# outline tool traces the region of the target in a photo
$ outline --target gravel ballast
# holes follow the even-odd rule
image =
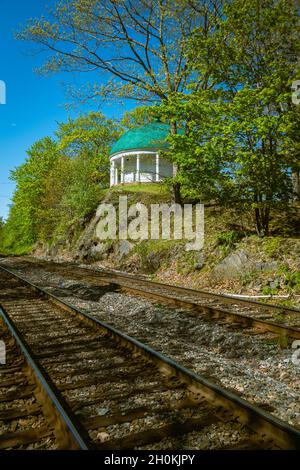
[[[235,392],[252,403],[258,405],[287,422],[300,428],[300,404],[299,395],[300,389],[299,376],[300,366],[292,362],[293,349],[289,345],[281,349],[275,336],[269,333],[256,335],[254,330],[241,330],[232,325],[221,322],[205,320],[191,315],[188,311],[173,308],[143,299],[82,284],[53,273],[46,272],[40,269],[31,269],[27,267],[25,271],[19,269],[18,273],[27,279],[95,317],[119,329],[194,371]],[[9,259],[6,264],[9,268]]]

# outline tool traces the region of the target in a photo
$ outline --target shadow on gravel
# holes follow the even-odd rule
[[[47,287],[47,290],[52,294],[58,297],[68,297],[73,296],[85,300],[97,302],[103,296],[107,293],[114,292],[119,292],[120,288],[114,284],[110,284],[106,286],[102,286],[88,287],[82,284],[78,283],[79,284],[73,284],[70,286],[64,287],[64,284],[60,287],[51,288]]]

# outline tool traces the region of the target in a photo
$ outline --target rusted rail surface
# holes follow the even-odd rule
[[[8,367],[0,366],[0,389],[4,389],[10,385],[14,385],[14,380],[25,388],[25,395],[37,404],[32,407],[26,405],[22,408],[7,408],[0,412],[0,421],[9,422],[27,418],[38,413],[47,424],[44,428],[29,431],[6,433],[0,437],[0,449],[20,446],[40,441],[44,437],[50,436],[55,439],[55,447],[62,449],[76,449],[85,450],[89,449],[89,443],[79,423],[47,374],[34,358],[34,355],[23,336],[3,308],[0,307],[0,318],[2,322],[1,329],[9,346],[7,353]],[[0,399],[0,403],[14,403],[24,397],[24,392],[17,387],[15,392],[3,393]],[[16,360],[19,365],[15,365]],[[13,373],[13,377],[8,378]],[[47,448],[47,442],[44,447]]]
[[[95,447],[99,449],[120,449],[143,448],[173,436],[186,436],[193,431],[205,435],[210,426],[226,426],[230,429],[238,430],[239,438],[230,448],[247,449],[262,448],[300,449],[300,431],[263,410],[249,403],[233,393],[190,371],[145,345],[102,322],[60,300],[9,271],[0,269],[0,301],[8,330],[18,343],[18,337],[23,346],[22,355],[26,352],[28,361],[34,360],[62,410],[61,416],[67,416],[87,447]],[[59,419],[51,425],[60,427],[60,439],[72,446],[68,426],[59,424]],[[138,432],[134,431],[133,423],[141,422]],[[124,424],[129,425],[124,432]]]
[[[23,269],[27,267],[40,269],[50,272],[54,272],[71,279],[78,280],[90,285],[114,285],[122,292],[155,300],[186,309],[196,315],[202,315],[211,319],[222,320],[239,324],[246,328],[256,328],[262,332],[271,332],[286,340],[287,338],[300,339],[300,311],[297,309],[234,298],[229,296],[211,293],[204,291],[192,289],[146,280],[139,276],[104,269],[96,270],[80,267],[76,264],[47,262],[33,259],[16,258],[13,263],[13,269]]]
[[[267,314],[273,312],[285,314],[300,314],[300,309],[295,308],[259,302],[254,300],[239,298],[226,294],[220,294],[202,290],[189,288],[145,279],[145,276],[138,275],[105,268],[84,267],[75,263],[69,262],[60,262],[46,261],[28,257],[24,258],[15,257],[16,269],[20,262],[25,265],[27,264],[51,271],[71,272],[89,276],[93,275],[109,277],[121,281],[128,280],[132,282],[136,282],[140,285],[161,289],[165,289],[192,297],[196,296],[197,300],[206,298],[212,301],[221,302],[230,305],[235,304],[248,309],[257,309]]]
[[[15,448],[23,449],[30,448],[56,448],[54,432],[51,426],[46,422],[41,405],[37,399],[36,391],[36,387],[30,379],[25,358],[20,354],[20,350],[16,345],[8,329],[0,318],[0,339],[5,342],[6,348],[6,364],[0,363],[0,451],[4,449]]]

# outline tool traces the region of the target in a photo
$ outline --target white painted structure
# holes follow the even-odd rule
[[[173,164],[161,156],[158,151],[152,151],[148,150],[146,151],[140,150],[142,151],[129,151],[116,154],[110,158],[110,186],[127,183],[136,183],[159,182],[164,178],[173,176]]]
[[[129,130],[115,143],[111,150],[110,161],[110,186],[129,183],[148,183],[159,182],[165,178],[169,178],[176,174],[176,169],[166,156],[170,146],[166,140],[170,131],[170,126],[159,121],[155,121],[144,126],[140,126]],[[162,156],[162,149],[164,152]]]

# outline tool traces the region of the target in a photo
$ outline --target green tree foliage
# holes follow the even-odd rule
[[[17,188],[13,196],[13,203],[4,232],[4,244],[5,248],[9,248],[18,245],[28,246],[35,242],[39,236],[40,224],[43,214],[43,208],[42,203],[45,193],[45,185],[49,172],[55,165],[59,158],[59,154],[56,142],[48,136],[33,144],[27,152],[28,156],[24,164],[23,164],[11,172],[11,179],[16,182]]]
[[[109,150],[112,144],[119,135],[120,127],[111,120],[105,119],[101,113],[91,113],[58,125],[55,140],[47,137],[36,142],[27,152],[28,156],[24,164],[12,171],[10,178],[16,182],[17,187],[13,197],[13,202],[7,222],[2,232],[2,245],[5,250],[13,250],[32,246],[37,240],[44,241],[50,241],[54,238],[65,238],[68,228],[79,219],[85,217],[95,209],[101,198],[103,188],[107,186],[109,171]]]
[[[39,233],[36,240],[47,241],[58,238],[64,231],[66,235],[66,229],[73,220],[73,210],[67,205],[66,200],[68,197],[70,185],[73,178],[73,163],[71,158],[60,153],[60,157],[54,166],[50,170],[44,183],[44,191],[41,203],[41,213],[42,217],[39,221]]]
[[[66,229],[77,220],[91,214],[101,198],[101,190],[108,185],[108,161],[109,147],[118,138],[121,126],[127,128],[149,122],[156,115],[171,124],[171,158],[179,169],[173,183],[176,200],[180,201],[180,187],[184,195],[252,209],[257,233],[261,236],[268,234],[271,209],[276,205],[288,203],[293,197],[292,178],[299,191],[300,109],[291,101],[291,85],[299,76],[299,10],[294,0],[205,0],[200,2],[192,0],[153,0],[134,2],[130,0],[70,0],[57,2],[49,18],[30,21],[18,37],[43,46],[43,50],[49,52],[43,71],[95,71],[99,73],[99,83],[88,92],[91,96],[131,98],[146,103],[160,102],[161,106],[143,106],[125,114],[119,126],[99,113],[91,113],[59,125],[55,139],[44,138],[29,148],[27,161],[11,173],[17,186],[8,220],[2,230],[2,245],[7,248],[17,245],[27,246],[38,240],[50,240],[54,235],[65,237]],[[177,135],[177,126],[185,126],[185,135]]]
[[[0,247],[2,246],[3,234],[4,225],[5,225],[4,221],[2,217],[0,217]]]
[[[203,0],[200,6],[198,1],[166,0],[141,0],[137,2],[132,0],[72,0],[68,1],[58,1],[49,15],[29,22],[17,36],[19,39],[33,42],[43,47],[43,51],[48,51],[48,57],[42,68],[42,72],[65,71],[99,72],[99,83],[90,86],[85,97],[102,95],[105,99],[111,96],[130,98],[136,100],[149,101],[166,99],[171,92],[183,92],[191,81],[193,73],[187,66],[186,53],[189,39],[192,35],[194,28],[203,24],[207,33],[211,26],[208,20],[208,10],[213,11],[215,16],[219,16],[220,0]]]
[[[63,200],[66,210],[70,210],[74,218],[80,218],[92,212],[96,207],[101,195],[101,190],[109,185],[109,152],[110,148],[120,135],[122,128],[117,123],[110,119],[106,119],[100,112],[92,112],[74,120],[70,120],[66,123],[60,124],[56,133],[59,143],[59,148],[63,154],[72,159],[72,176],[68,183],[68,192]]]
[[[133,128],[137,126],[145,125],[151,122],[158,117],[158,113],[159,107],[153,106],[139,106],[130,111],[126,111],[120,122],[120,123],[125,129],[129,129]]]
[[[205,37],[201,28],[195,34],[191,42],[189,56],[191,65],[206,82],[202,89],[195,85],[190,95],[173,95],[173,103],[165,105],[165,113],[186,121],[188,130],[186,136],[174,136],[172,140],[174,147],[173,158],[178,161],[178,178],[186,187],[186,191],[197,192],[204,198],[213,198],[253,208],[258,235],[268,234],[270,211],[275,204],[289,201],[291,197],[291,185],[290,170],[299,164],[299,154],[294,150],[299,120],[298,111],[291,101],[291,85],[299,72],[297,61],[299,54],[299,14],[294,2],[290,0],[234,0],[225,4],[218,26]]]
[[[99,79],[96,84],[89,83],[80,90],[70,88],[71,95],[77,100],[93,98],[105,100],[113,98],[130,99],[143,102],[167,101],[172,93],[185,93],[192,82],[197,81],[198,86],[202,87],[202,76],[199,82],[194,70],[188,67],[187,60],[188,43],[192,36],[195,28],[201,28],[203,35],[207,36],[222,13],[222,0],[151,0],[71,0],[57,2],[50,15],[29,21],[25,27],[17,35],[18,39],[32,42],[42,47],[42,50],[48,52],[46,61],[39,71],[43,73],[62,71],[73,72],[87,72],[92,71],[99,74]],[[180,187],[176,181],[173,188],[176,202],[181,202]],[[176,133],[176,122],[171,120],[171,133]]]

